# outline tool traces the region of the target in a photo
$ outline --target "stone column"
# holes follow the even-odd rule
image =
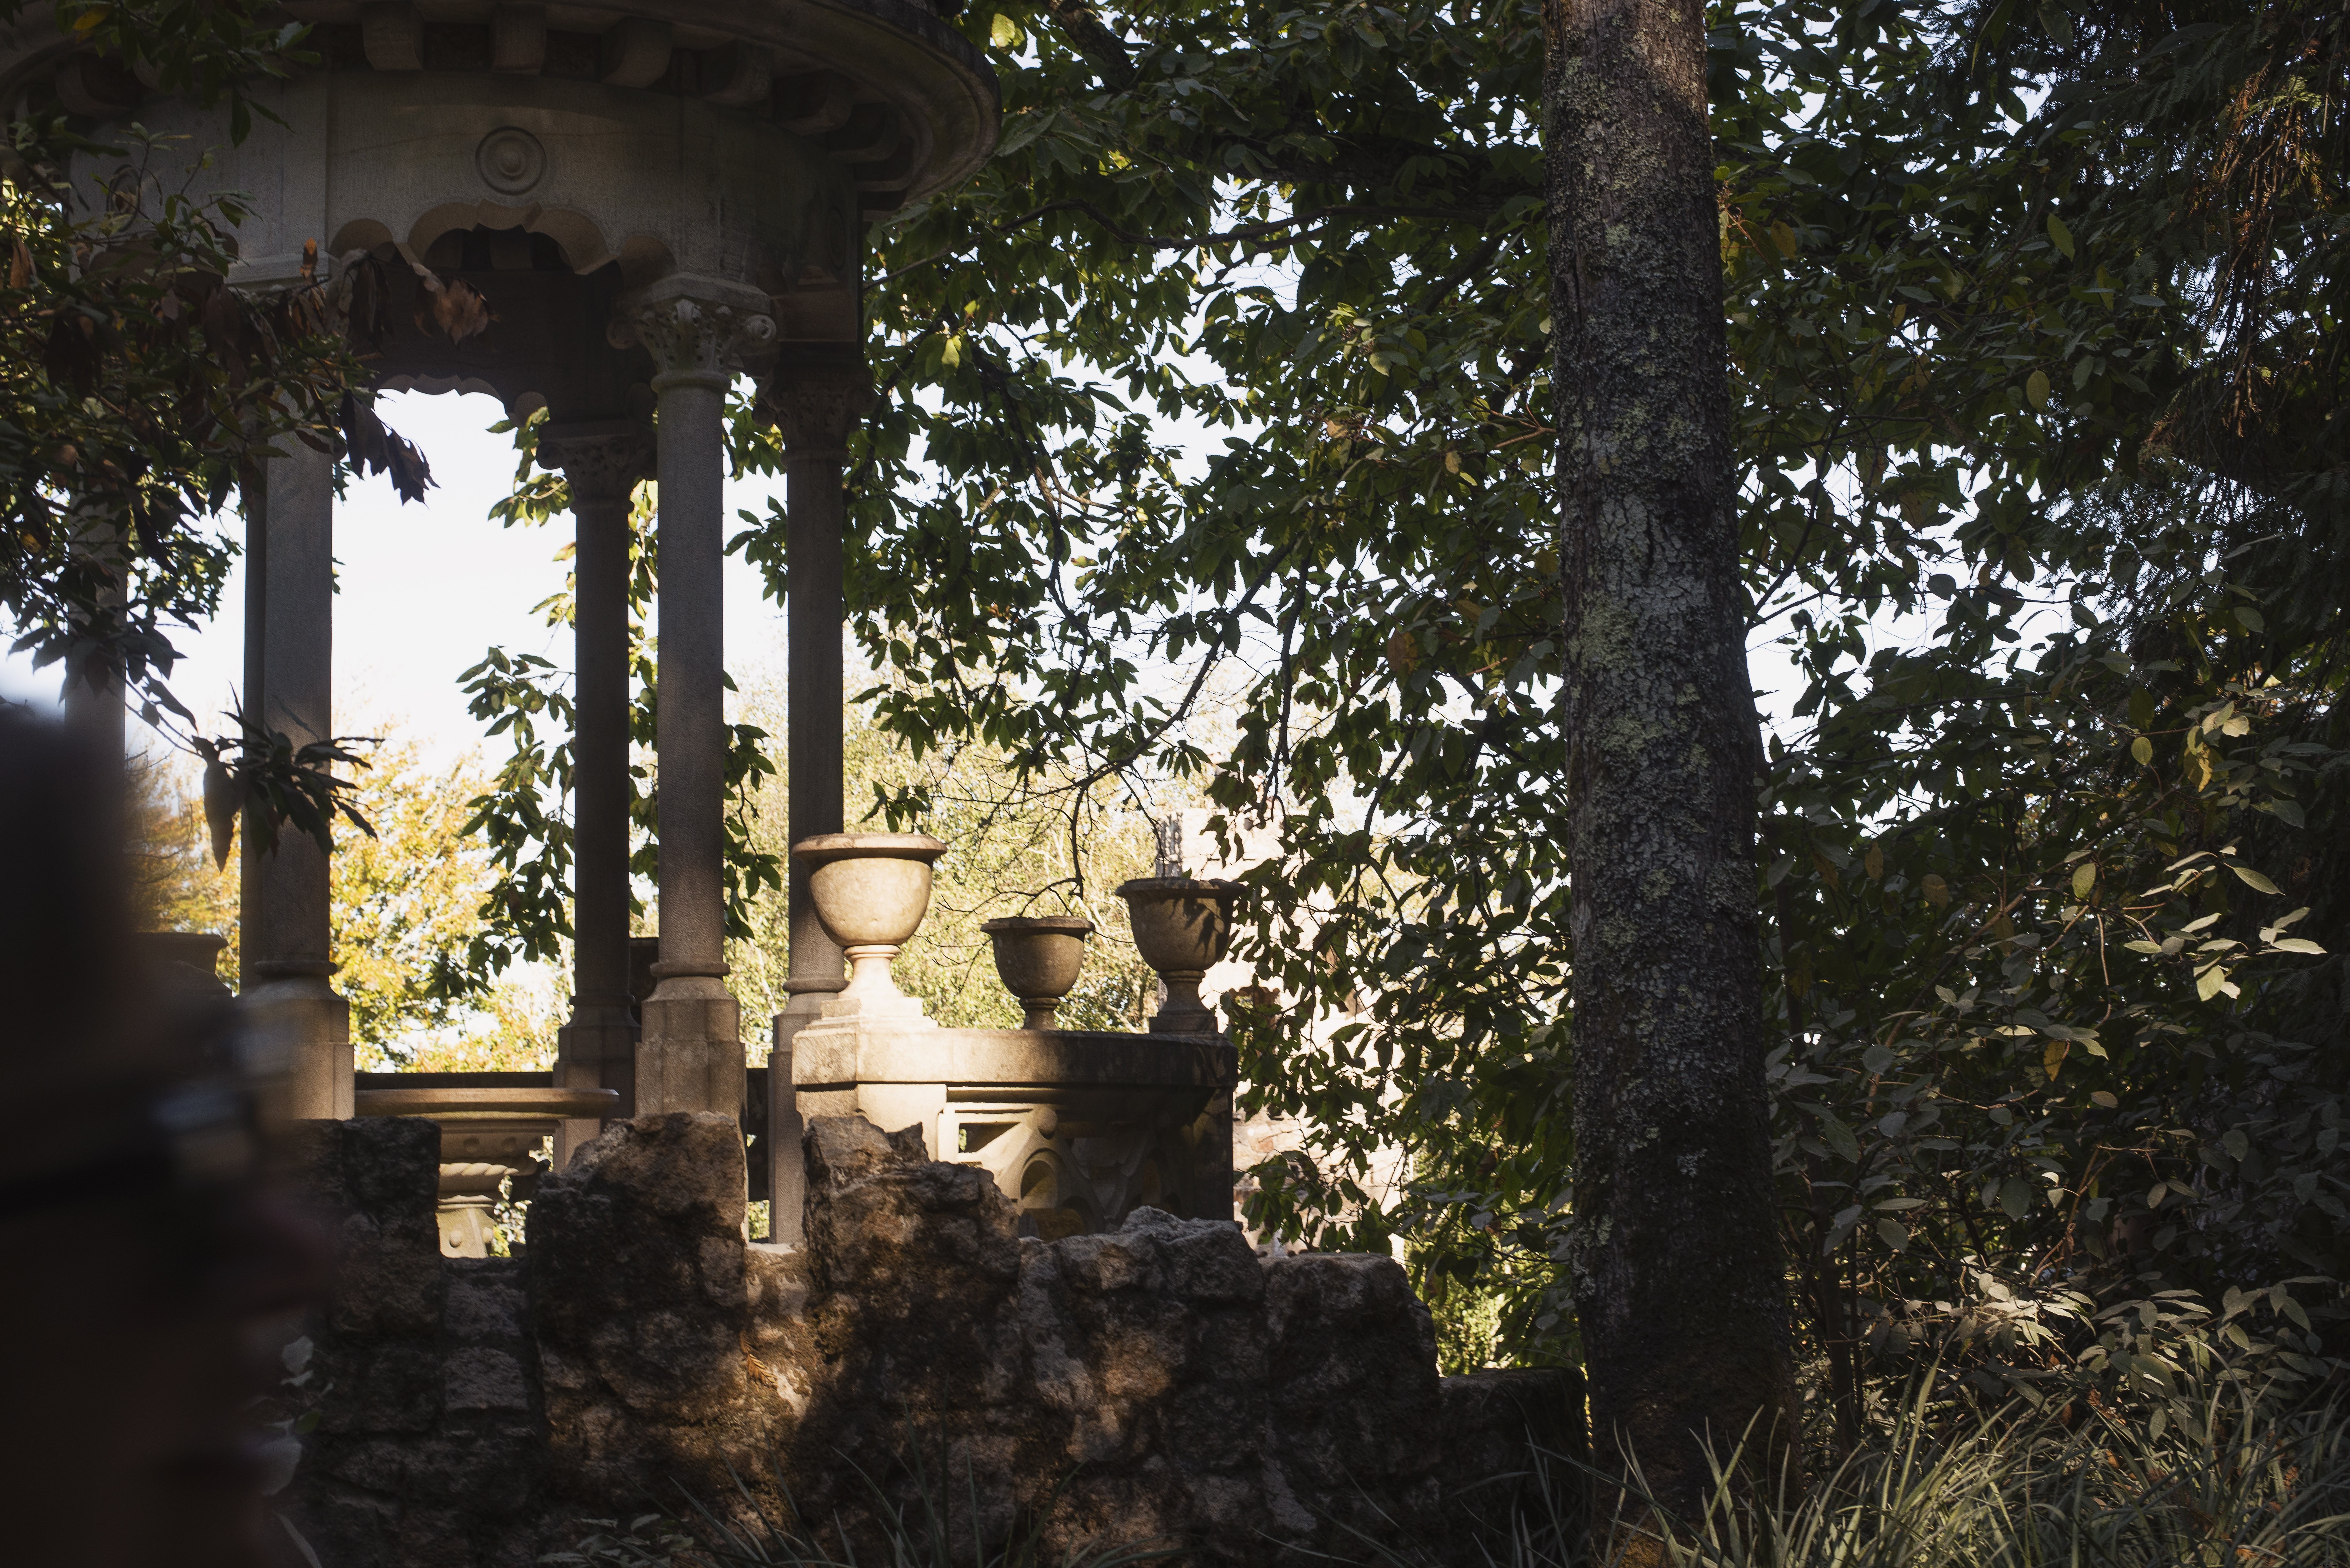
[[[288,1114],[300,1119],[347,1118],[353,1115],[354,1069],[347,1002],[331,988],[328,858],[310,836],[281,825],[273,851],[264,854],[258,812],[249,811],[244,826],[240,927],[244,994],[260,1038],[272,1048],[288,1082]],[[257,493],[247,494],[245,711],[261,729],[286,733],[296,747],[330,737],[332,621],[334,585],[332,460],[287,437],[268,462]]]
[[[740,1115],[744,1067],[737,1004],[723,982],[723,650],[721,571],[723,555],[724,398],[741,353],[764,344],[775,333],[763,292],[714,278],[673,274],[623,299],[616,325],[653,357],[658,406],[658,777],[660,961],[654,965],[655,991],[643,1003],[635,1085],[635,1112],[705,1111]]]
[[[803,350],[779,359],[762,399],[785,444],[786,467],[788,636],[787,776],[789,842],[843,831],[845,815],[843,714],[843,475],[847,435],[872,403],[869,377],[855,349],[827,356]],[[769,1082],[771,1241],[795,1244],[800,1241],[804,1182],[791,1064],[793,1041],[801,1027],[816,1020],[822,1001],[846,986],[845,958],[817,923],[809,894],[808,868],[794,858],[788,867],[788,977],[791,1002],[773,1019]]]
[[[539,437],[538,462],[567,475],[575,521],[575,730],[573,738],[574,992],[570,1019],[560,1032],[556,1086],[619,1090],[621,1116],[630,1115],[638,1032],[629,1006],[629,943],[630,918],[629,857],[630,497],[635,484],[646,473],[652,453],[651,433],[632,421],[547,427]],[[555,1169],[565,1168],[573,1152],[600,1130],[600,1121],[566,1119],[556,1137]]]

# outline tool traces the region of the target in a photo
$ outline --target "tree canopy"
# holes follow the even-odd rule
[[[1762,755],[1762,920],[1781,1219],[1800,1297],[1801,1337],[1848,1433],[1866,1377],[1963,1342],[1992,1381],[2080,1356],[2113,1383],[2156,1380],[2184,1309],[2098,1317],[2115,1301],[2189,1287],[2268,1370],[2316,1372],[2344,1261],[2337,879],[2344,21],[2322,5],[1794,4],[1714,6],[1710,84],[1749,626],[1783,642],[1803,685]],[[1005,81],[1004,144],[975,179],[876,229],[870,356],[887,398],[858,447],[851,591],[883,723],[920,748],[981,739],[1026,775],[1082,779],[1133,769],[1197,783],[1227,815],[1276,824],[1284,854],[1253,873],[1252,958],[1280,992],[1241,1028],[1251,1095],[1317,1127],[1312,1156],[1260,1174],[1259,1219],[1328,1242],[1409,1236],[1430,1275],[1506,1292],[1510,1355],[1571,1355],[1573,952],[1560,653],[1545,218],[1535,111],[1544,39],[1540,5],[1180,4],[1146,8],[1003,3],[963,16]],[[1399,1205],[1370,1204],[1358,1178],[1384,1141],[1413,1149],[1419,1179]],[[1354,992],[1377,1000],[1332,1053],[1302,1050],[1303,1022]],[[1207,692],[1237,705],[1238,742],[1211,753],[1191,728]],[[788,587],[779,525],[763,520],[738,541]]]

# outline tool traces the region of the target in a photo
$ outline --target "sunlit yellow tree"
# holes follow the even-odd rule
[[[556,991],[534,971],[517,971],[481,996],[452,999],[451,988],[439,982],[480,926],[483,894],[493,878],[486,850],[460,832],[486,779],[474,754],[438,763],[412,739],[393,734],[371,751],[372,765],[359,774],[357,805],[376,833],[340,835],[332,864],[331,916],[338,987],[350,1002],[352,1036],[361,1068],[512,1069],[544,1066],[552,1060],[557,1011]],[[212,860],[193,770],[149,763],[139,769],[140,828],[135,864],[142,924],[153,929],[213,931],[229,939],[221,972],[235,973],[237,872]]]

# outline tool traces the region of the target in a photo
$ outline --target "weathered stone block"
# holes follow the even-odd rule
[[[533,1426],[509,1425],[440,1433],[413,1446],[401,1490],[402,1501],[411,1508],[447,1515],[460,1513],[478,1519],[512,1516],[537,1501],[533,1485],[545,1451],[537,1429]]]
[[[528,1387],[523,1365],[515,1356],[502,1350],[482,1347],[457,1349],[447,1357],[444,1382],[444,1406],[450,1410],[483,1410],[525,1411],[529,1406]]]
[[[430,1431],[439,1417],[442,1368],[436,1349],[432,1345],[385,1340],[369,1346],[345,1342],[330,1358],[321,1357],[332,1388],[321,1403],[319,1430],[331,1434],[411,1434]]]
[[[730,1116],[678,1111],[616,1124],[581,1149],[568,1168],[542,1181],[530,1217],[526,1270],[548,1421],[551,1484],[561,1496],[608,1505],[651,1488],[683,1485],[716,1497],[733,1487],[729,1469],[764,1473],[782,1403],[774,1377],[751,1374],[751,1280],[743,1232],[744,1164],[739,1128]]]
[[[338,1212],[364,1211],[387,1220],[407,1219],[431,1224],[437,1196],[439,1134],[432,1123],[416,1118],[370,1118],[356,1120],[296,1123],[286,1131],[280,1152],[294,1189],[314,1195],[319,1202]]]
[[[401,1487],[412,1445],[395,1438],[377,1438],[338,1445],[322,1455],[308,1455],[303,1462],[315,1473],[324,1473],[359,1489],[389,1496],[396,1494]]]
[[[405,1117],[296,1124],[283,1152],[290,1189],[308,1195],[325,1212],[338,1249],[338,1266],[320,1318],[330,1334],[363,1336],[431,1335],[438,1332],[441,1305],[440,1249],[434,1215],[439,1162],[438,1131],[429,1123]]]
[[[525,1333],[527,1301],[518,1259],[452,1259],[445,1263],[448,1278],[443,1309],[445,1332],[452,1341],[519,1340]]]
[[[1378,1542],[1434,1532],[1440,1523],[1440,1406],[1432,1322],[1394,1259],[1368,1255],[1296,1254],[1263,1261],[1268,1344],[1268,1491],[1279,1494],[1281,1512],[1295,1507],[1326,1522],[1312,1536],[1330,1547],[1356,1532]]]

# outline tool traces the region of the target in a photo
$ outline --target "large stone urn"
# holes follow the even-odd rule
[[[861,1017],[901,1022],[922,1019],[921,1003],[899,990],[889,966],[902,947],[916,933],[928,909],[932,887],[932,864],[949,846],[925,834],[846,833],[812,836],[792,846],[793,858],[807,868],[811,900],[825,933],[842,950],[852,969],[847,987],[822,1005],[823,1018]]]
[[[1159,976],[1167,990],[1166,999],[1149,1024],[1152,1033],[1210,1034],[1217,1032],[1216,1015],[1201,999],[1200,985],[1207,971],[1224,957],[1231,940],[1232,909],[1241,890],[1238,883],[1223,879],[1176,876],[1130,879],[1116,890],[1128,904],[1132,931],[1140,955]]]
[[[980,929],[991,939],[998,976],[1024,1008],[1023,1029],[1042,1030],[1054,1028],[1058,1006],[1075,984],[1082,969],[1085,939],[1094,929],[1090,920],[1077,915],[1003,917],[984,921]]]

